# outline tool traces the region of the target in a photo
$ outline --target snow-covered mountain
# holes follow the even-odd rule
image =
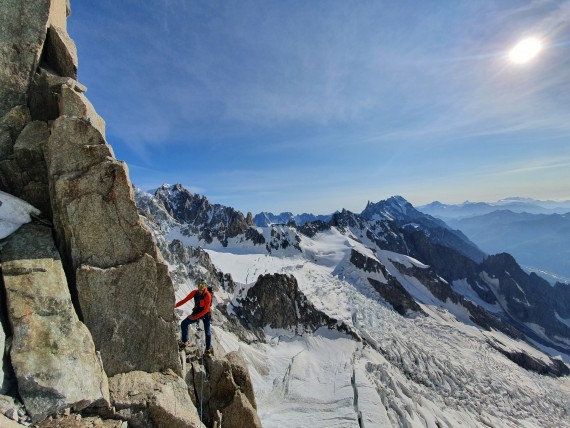
[[[253,221],[256,226],[262,227],[266,227],[272,224],[285,224],[293,222],[298,226],[304,225],[309,222],[320,221],[329,221],[332,215],[315,215],[310,213],[294,214],[290,212],[283,212],[279,214],[274,214],[270,212],[262,212],[257,214],[253,217]]]
[[[553,288],[535,275],[527,275],[509,255],[503,254],[479,259],[466,254],[465,248],[478,249],[468,239],[416,210],[400,196],[367,206],[362,215],[341,210],[328,221],[317,221],[298,226],[280,224],[266,227],[244,226],[237,234],[237,225],[227,232],[232,220],[242,225],[243,215],[222,216],[236,211],[209,203],[205,198],[185,192],[181,186],[170,186],[155,196],[137,192],[137,203],[171,267],[179,298],[186,294],[197,277],[204,277],[215,286],[216,310],[213,334],[224,351],[238,351],[248,363],[255,389],[259,415],[265,427],[392,427],[558,427],[569,426],[570,392],[570,286],[559,283]],[[215,227],[223,216],[224,228]]]
[[[369,202],[361,214],[362,217],[371,220],[393,221],[407,235],[417,235],[416,231],[421,235],[426,234],[429,238],[430,243],[455,249],[460,253],[476,261],[480,261],[484,259],[485,254],[460,231],[451,229],[446,223],[441,220],[425,214],[417,210],[408,202],[400,196],[394,196],[385,201],[374,203]]]

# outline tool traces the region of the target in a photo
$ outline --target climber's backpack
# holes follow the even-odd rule
[[[201,312],[200,303],[199,303],[203,296],[198,293],[196,293],[194,297],[194,308],[191,315],[195,315]],[[208,291],[212,297],[212,299],[214,295],[214,291],[213,286],[209,286],[207,287]],[[211,320],[211,311],[210,309],[209,316]],[[210,308],[212,308],[212,303],[214,302],[211,302],[211,304]]]

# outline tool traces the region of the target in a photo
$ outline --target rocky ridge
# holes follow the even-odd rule
[[[295,215],[290,212],[283,212],[279,214],[274,214],[270,212],[262,212],[253,216],[253,223],[257,226],[262,227],[266,227],[272,224],[284,224],[293,223],[297,226],[301,226],[307,223],[312,223],[318,221],[328,222],[331,219],[332,215],[314,215],[310,213],[306,213]]]
[[[157,201],[161,202],[169,215],[184,226],[183,234],[194,235],[209,243],[216,239],[223,244],[227,245],[227,240],[243,233],[253,225],[251,212],[246,216],[232,208],[222,206],[218,204],[212,204],[203,196],[193,194],[179,184],[173,186],[163,185],[153,194]]]

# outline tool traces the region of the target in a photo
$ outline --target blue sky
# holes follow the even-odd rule
[[[118,158],[127,162],[134,185],[146,190],[164,183],[180,183],[213,201],[242,210],[325,214],[344,208],[360,213],[369,200],[375,202],[398,193],[416,205],[431,202],[493,201],[510,195],[546,199],[570,199],[570,1],[458,0],[326,0],[193,1],[189,0],[72,0],[68,29],[78,48],[80,81],[88,87],[87,95],[107,124],[107,138]],[[506,56],[513,45],[529,35],[541,38],[545,49],[529,64],[513,64]]]

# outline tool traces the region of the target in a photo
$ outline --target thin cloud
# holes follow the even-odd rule
[[[565,159],[553,158],[543,158],[541,159],[536,159],[530,165],[525,161],[524,165],[514,165],[512,166],[506,165],[504,170],[492,172],[484,175],[490,177],[497,177],[511,175],[524,175],[530,172],[534,172],[541,171],[566,168],[570,167],[570,158]],[[568,172],[568,177],[570,181],[570,172]]]

